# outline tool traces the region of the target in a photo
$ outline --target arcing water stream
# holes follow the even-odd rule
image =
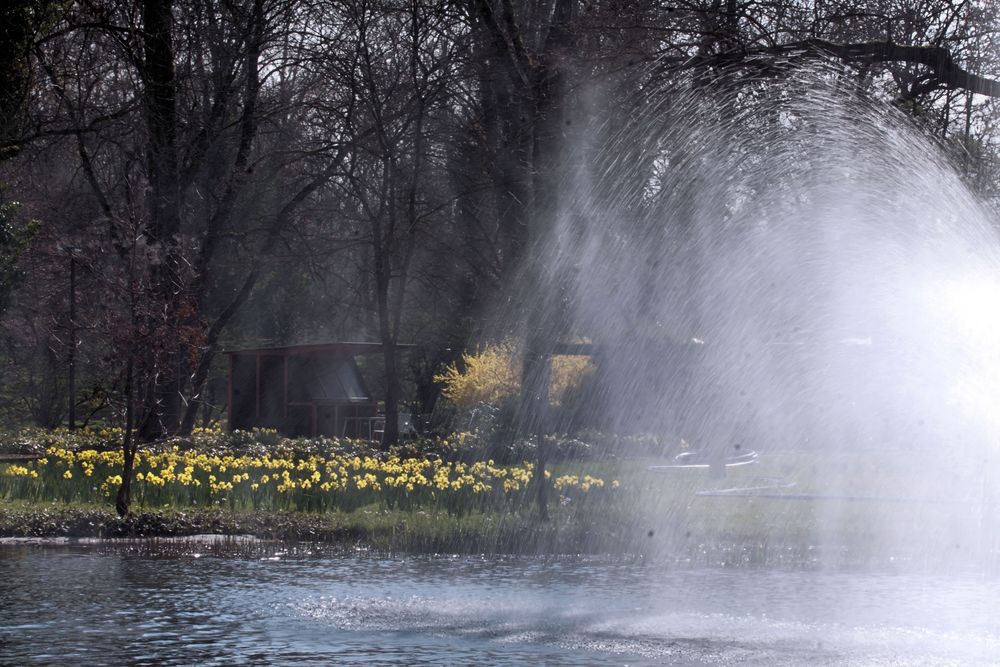
[[[1000,444],[1000,250],[995,215],[971,194],[946,156],[895,109],[873,103],[823,72],[799,72],[793,78],[691,91],[646,89],[634,110],[590,127],[576,149],[560,198],[562,213],[538,251],[546,260],[549,289],[565,293],[572,325],[551,335],[585,336],[602,346],[600,408],[608,428],[671,434],[705,450],[775,452],[808,452],[812,497],[829,516],[827,540],[838,544],[844,503],[862,498],[906,504],[911,517],[905,527],[884,520],[879,537],[888,550],[976,552],[975,558],[996,559],[998,452]],[[826,465],[833,453],[850,464]],[[666,529],[672,524],[669,507],[662,519]]]

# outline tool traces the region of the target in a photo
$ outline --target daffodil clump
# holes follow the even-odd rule
[[[526,498],[533,471],[530,463],[502,466],[492,460],[470,463],[411,457],[340,454],[297,456],[279,453],[258,455],[184,450],[175,445],[158,451],[140,452],[136,458],[133,497],[141,506],[153,507],[221,504],[243,508],[315,511],[350,510],[373,503],[388,508],[439,507],[456,516],[474,510],[485,512],[518,507]],[[122,451],[74,450],[56,446],[49,448],[42,459],[0,467],[0,496],[23,499],[108,502],[121,483]],[[590,476],[564,475],[547,481],[563,496],[607,493],[618,487],[618,482],[606,482]]]
[[[118,426],[98,424],[69,429],[63,427],[52,429],[29,427],[10,433],[2,433],[2,450],[7,453],[43,455],[49,449],[65,449],[73,451],[115,449],[124,437],[124,430]],[[237,445],[252,442],[268,445],[279,439],[275,431],[266,429],[255,429],[250,432],[227,433],[221,422],[214,422],[207,426],[194,428],[189,437],[176,439],[170,444],[178,444],[182,447],[202,450],[215,449],[237,449]]]
[[[13,433],[3,433],[3,452],[42,455],[50,448],[60,448],[77,450],[88,449],[104,449],[112,442],[121,442],[123,430],[118,427],[99,425],[78,428],[72,431],[66,428],[46,429],[34,427],[25,428]]]

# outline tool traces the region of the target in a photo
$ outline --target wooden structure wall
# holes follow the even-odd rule
[[[249,430],[255,427],[273,428],[290,437],[303,436],[374,437],[377,403],[366,385],[356,361],[356,355],[381,353],[383,347],[376,343],[329,343],[325,344],[245,349],[226,352],[229,359],[229,430]]]

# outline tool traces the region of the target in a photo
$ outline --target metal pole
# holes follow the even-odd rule
[[[69,402],[68,409],[68,428],[73,431],[76,426],[76,391],[75,354],[77,342],[77,336],[75,315],[76,307],[76,274],[75,259],[72,248],[70,249],[69,266],[70,273],[69,296],[69,319],[70,339],[68,365],[69,376],[68,381]]]

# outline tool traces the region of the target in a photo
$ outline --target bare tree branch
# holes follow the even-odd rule
[[[903,63],[927,66],[933,75],[933,86],[921,86],[924,92],[937,88],[959,89],[991,97],[1000,97],[1000,81],[970,73],[956,63],[948,49],[938,46],[904,46],[889,41],[846,44],[839,44],[820,39],[811,39],[777,46],[749,50],[742,52],[729,52],[691,57],[681,64],[686,68],[720,68],[759,64],[769,69],[786,69],[772,59],[776,57],[805,58],[834,57],[853,62],[871,63]],[[768,62],[760,61],[766,57]]]

